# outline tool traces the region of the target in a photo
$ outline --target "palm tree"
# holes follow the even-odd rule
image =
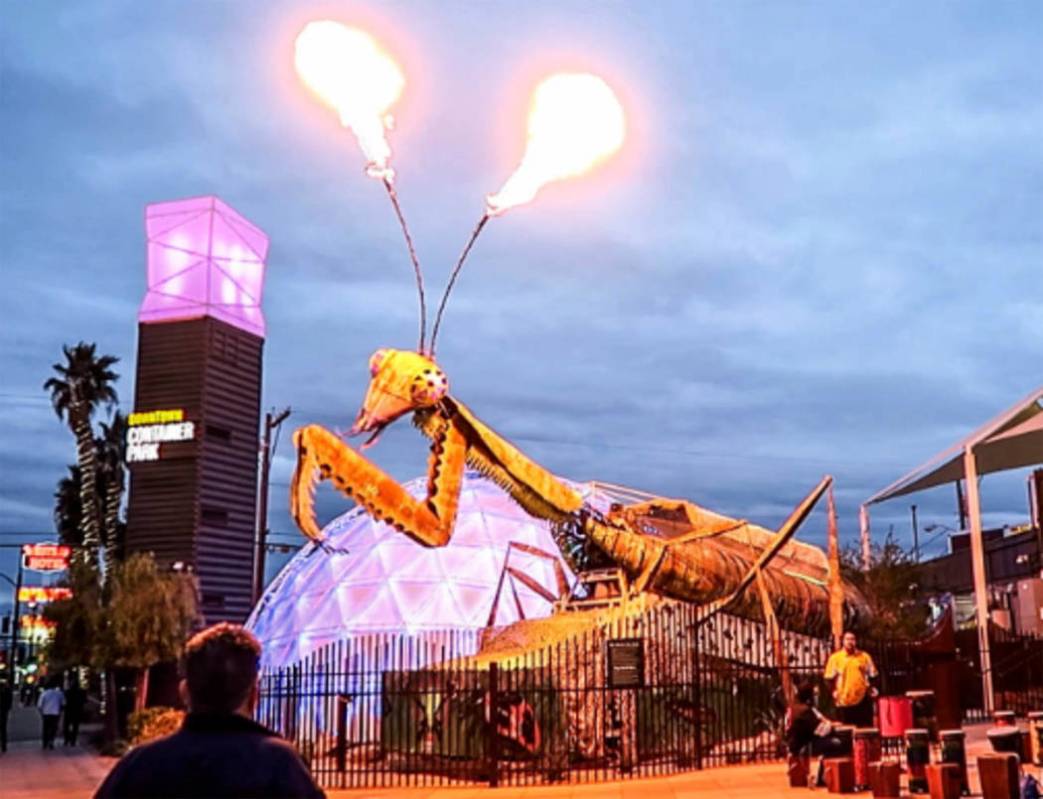
[[[111,368],[118,360],[115,356],[96,356],[96,345],[81,342],[74,347],[63,346],[65,364],[57,363],[52,366],[58,376],[48,379],[43,386],[50,394],[53,407],[58,417],[66,421],[77,441],[77,462],[81,472],[80,496],[82,511],[82,548],[79,552],[83,561],[96,566],[100,539],[101,521],[96,492],[97,471],[95,442],[91,422],[94,411],[101,405],[111,408],[118,400],[113,384],[119,377]]]
[[[119,551],[122,537],[121,531],[120,508],[125,485],[126,429],[126,418],[121,412],[115,411],[110,424],[101,423],[102,435],[97,438],[98,478],[99,497],[103,507],[103,541],[105,548],[106,573],[110,572]]]
[[[59,480],[54,495],[55,502],[53,514],[55,528],[62,543],[76,548],[82,545],[82,509],[80,497],[81,480],[80,469],[77,465],[68,465],[69,474]]]

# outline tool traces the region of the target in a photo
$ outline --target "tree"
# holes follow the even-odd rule
[[[911,552],[903,548],[891,530],[882,545],[873,545],[868,569],[862,570],[860,552],[855,549],[847,550],[842,557],[842,574],[858,588],[866,599],[872,616],[861,631],[873,638],[915,638],[923,635],[927,628],[928,610],[926,604],[919,597],[917,565]]]
[[[68,475],[59,480],[54,495],[55,502],[53,516],[56,531],[61,543],[74,547],[82,546],[82,507],[80,498],[81,482],[80,468],[71,464],[68,468]]]
[[[161,572],[151,554],[137,553],[116,564],[108,581],[106,611],[98,642],[97,662],[111,671],[112,666],[129,667],[138,670],[136,709],[144,708],[148,684],[148,669],[158,663],[176,658],[197,621],[197,582],[191,575],[174,572]]]
[[[56,623],[55,634],[47,649],[46,656],[50,668],[55,671],[94,664],[96,659],[95,649],[102,624],[102,611],[96,572],[91,565],[81,560],[70,562],[70,568],[63,582],[72,590],[72,597],[44,605],[43,616]]]
[[[86,562],[97,565],[98,548],[101,541],[101,518],[96,490],[97,471],[96,464],[96,448],[91,420],[96,409],[100,406],[112,407],[118,399],[113,384],[119,377],[111,368],[119,360],[114,356],[96,356],[96,345],[81,342],[74,347],[63,346],[65,363],[54,363],[53,368],[57,375],[48,379],[43,386],[51,394],[51,401],[58,418],[66,421],[77,441],[77,462],[81,474],[80,497],[82,513],[82,547],[77,551]]]
[[[106,572],[112,569],[122,553],[123,525],[120,515],[123,494],[125,487],[126,432],[127,428],[126,418],[121,412],[115,411],[110,424],[101,423],[102,434],[96,440],[98,475],[97,488],[102,512]]]

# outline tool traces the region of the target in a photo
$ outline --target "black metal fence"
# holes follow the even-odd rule
[[[473,637],[451,632],[409,636],[370,635],[328,645],[293,666],[263,675],[258,719],[293,741],[318,780],[327,788],[457,784],[482,781],[492,785],[595,781],[664,774],[730,763],[775,759],[782,754],[781,730],[784,711],[773,647],[762,624],[726,615],[708,617],[690,605],[663,603],[642,613],[611,613],[593,622],[586,614],[568,614],[490,633],[480,655],[474,655]],[[782,647],[795,676],[819,674],[829,650],[827,641],[785,632]]]

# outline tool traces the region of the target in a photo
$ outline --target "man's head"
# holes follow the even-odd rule
[[[847,631],[843,634],[842,643],[843,649],[849,654],[853,654],[857,649],[857,637],[855,633],[851,631]]]
[[[799,703],[806,705],[811,705],[814,703],[815,695],[815,687],[810,683],[804,683],[797,688],[796,694],[796,698]]]
[[[186,645],[183,660],[182,697],[192,712],[249,714],[256,699],[258,664],[261,653],[261,646],[255,637],[242,627],[222,622],[193,636]]]

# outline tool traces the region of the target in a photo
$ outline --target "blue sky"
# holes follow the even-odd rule
[[[623,155],[598,173],[549,189],[532,204],[492,221],[480,240],[448,310],[438,354],[455,394],[539,461],[565,476],[626,484],[775,525],[824,472],[836,475],[844,541],[857,538],[857,503],[1042,383],[1043,301],[1039,281],[1043,236],[1043,76],[1038,53],[1043,7],[1035,3],[512,3],[8,2],[0,7],[0,244],[3,386],[0,391],[0,543],[50,528],[51,493],[75,449],[40,388],[63,343],[86,339],[121,357],[123,410],[132,398],[137,307],[144,293],[143,206],[148,202],[217,193],[271,236],[265,307],[268,324],[264,406],[294,406],[291,422],[349,426],[365,388],[368,356],[378,346],[415,346],[416,310],[409,265],[382,187],[365,177],[355,142],[298,85],[292,71],[292,39],[308,19],[333,18],[372,29],[403,65],[408,83],[392,137],[401,196],[431,288],[437,294],[488,193],[498,187],[519,159],[528,91],[543,74],[564,68],[597,71],[616,88],[628,110],[631,136]],[[401,479],[424,469],[426,444],[403,422],[369,453]],[[1025,472],[985,478],[982,497],[989,523],[1025,517]],[[285,499],[291,451],[283,437],[273,478],[272,529],[290,533]],[[922,523],[956,523],[950,487],[917,496]],[[908,533],[908,502],[899,500],[877,509],[874,529]],[[325,493],[320,509],[328,519],[343,506]],[[805,537],[822,541],[819,517]]]

